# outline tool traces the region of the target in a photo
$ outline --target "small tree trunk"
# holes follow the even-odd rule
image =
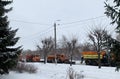
[[[70,66],[72,66],[72,54],[71,57]]]
[[[47,62],[47,53],[45,51],[44,56],[44,64],[48,63]]]
[[[57,54],[55,52],[55,57],[54,61],[57,66]]]
[[[99,70],[101,67],[101,63],[100,56],[100,52],[98,52],[98,66]]]
[[[47,55],[45,58],[45,65],[47,62]]]
[[[72,57],[73,53],[73,48],[71,54],[71,59],[70,66],[72,66],[72,62],[73,56]]]
[[[110,59],[110,55],[108,53],[108,65],[111,66],[111,65],[110,62],[111,64]]]
[[[46,64],[46,57],[44,53],[44,64]]]

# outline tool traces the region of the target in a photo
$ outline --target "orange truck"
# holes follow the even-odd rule
[[[94,51],[85,51],[80,54],[82,54],[82,58],[84,58],[80,61],[83,61],[84,60],[86,65],[98,65],[98,53]],[[101,64],[104,65],[108,65],[108,63],[107,59],[108,61],[107,56],[105,51],[101,51],[103,52],[100,52],[100,56]]]
[[[40,55],[36,55],[28,54],[26,56],[26,61],[29,62],[40,62]]]
[[[68,63],[69,61],[69,59],[67,58],[68,57],[63,54],[57,54],[56,57],[57,63]],[[52,63],[55,62],[55,55],[48,55],[47,59],[47,63],[48,62]]]

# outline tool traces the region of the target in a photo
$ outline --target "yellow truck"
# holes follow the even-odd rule
[[[82,58],[81,62],[82,61],[84,60],[86,65],[96,65],[94,66],[98,65],[98,53],[94,51],[85,51],[81,53],[82,55],[81,59]],[[105,65],[104,66],[108,65],[108,61],[107,56],[105,51],[101,51],[103,52],[100,52],[100,55],[101,65]]]

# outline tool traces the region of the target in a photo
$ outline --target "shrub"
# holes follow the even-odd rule
[[[20,73],[26,72],[31,73],[36,73],[37,72],[37,68],[33,65],[32,64],[28,64],[20,62],[20,64],[19,62],[14,70]]]
[[[26,67],[26,71],[30,73],[36,73],[37,69],[34,65],[30,64],[27,64]]]
[[[73,68],[69,68],[67,72],[67,79],[84,79],[84,75],[81,73],[84,71],[82,71],[79,73],[75,72]]]
[[[116,67],[115,71],[118,71],[119,73],[120,67],[120,62],[118,62],[116,63]]]

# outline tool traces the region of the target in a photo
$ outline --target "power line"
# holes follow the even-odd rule
[[[85,22],[85,21],[93,20],[93,19],[98,19],[98,18],[101,18],[106,16],[99,16],[94,18],[84,19],[84,20],[80,20],[80,21],[74,21],[74,22],[64,23],[59,25],[67,25],[67,24],[74,24],[79,22]],[[41,32],[39,32],[37,34],[33,34],[34,37],[35,35],[40,34],[41,35],[45,34],[47,30],[48,31],[51,27],[50,27]],[[27,21],[21,21],[21,20],[13,20],[13,21],[22,22],[24,23],[40,24],[41,25],[40,23],[35,23],[35,22],[27,22]],[[23,38],[26,38],[32,36],[32,35],[29,35],[29,36]],[[48,24],[44,24],[44,25],[48,25]],[[87,27],[88,30],[88,27]],[[42,24],[43,25],[43,24]],[[48,33],[48,32],[47,33]]]
[[[105,17],[106,16],[98,16],[98,17],[86,19],[77,21],[66,23],[60,24],[61,26],[64,25],[73,24],[77,23],[82,23],[83,26],[83,24],[86,24],[82,22],[84,22],[97,19]],[[68,28],[73,26],[66,26],[68,27],[64,27],[64,28]],[[81,26],[81,24],[76,26],[73,27],[75,27]],[[90,28],[86,27],[87,29],[92,30]],[[59,28],[62,29],[63,27],[61,27]],[[105,28],[107,27],[106,25]],[[86,30],[86,29],[85,28],[85,30]]]
[[[29,39],[29,37],[34,37],[38,35],[39,35],[39,36],[47,33],[52,30],[50,29],[54,27],[48,27],[48,28],[44,30],[41,32],[36,33],[28,36],[24,37],[24,39]]]
[[[91,20],[101,18],[106,16],[104,15],[105,16],[100,16],[93,18],[86,19],[77,21],[71,22],[61,24],[59,25],[63,25],[74,24],[76,23],[83,22]],[[44,25],[48,26],[52,24],[38,23],[40,22],[33,22],[20,20],[10,19],[12,21],[25,23],[33,24]]]
[[[104,16],[100,16],[93,18],[86,19],[77,21],[65,23],[61,24],[62,25],[75,24],[76,23],[88,21],[96,19],[105,17],[105,14]]]
[[[76,23],[88,21],[100,18],[105,17],[105,14],[104,16],[100,16],[93,18],[85,19],[77,21],[71,22],[61,24],[59,25],[64,25],[75,24]],[[34,24],[43,25],[48,26],[52,24],[46,24],[37,22],[33,22],[20,20],[10,19],[12,21],[25,23]]]
[[[33,22],[27,21],[19,20],[9,19],[12,21],[25,23],[31,24],[35,24],[48,26],[52,24],[46,24],[37,22]]]

